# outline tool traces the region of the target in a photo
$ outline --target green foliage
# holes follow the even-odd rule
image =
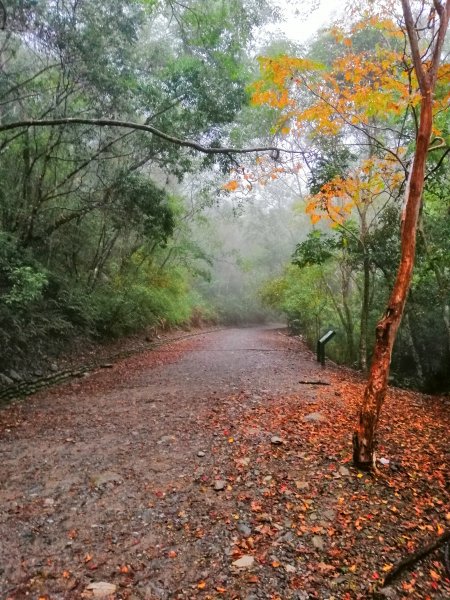
[[[211,261],[208,254],[192,236],[192,224],[201,208],[212,203],[210,191],[194,199],[187,189],[189,200],[173,192],[189,171],[211,168],[211,163],[196,160],[191,152],[147,134],[116,129],[60,126],[0,134],[0,360],[11,363],[35,349],[37,354],[56,353],[77,336],[105,337],[119,335],[155,325],[178,326],[215,315],[193,286],[195,278],[206,282],[210,274]],[[247,102],[246,86],[249,80],[248,51],[254,26],[270,16],[265,0],[162,2],[158,0],[134,1],[126,4],[108,0],[100,5],[92,0],[80,2],[44,0],[40,2],[8,2],[0,79],[2,123],[28,118],[103,117],[150,123],[176,137],[189,137],[214,146],[228,138],[230,123]],[[224,169],[231,158],[223,157]]]
[[[11,290],[3,298],[4,303],[9,306],[22,309],[31,303],[41,298],[43,289],[47,281],[46,275],[41,272],[33,270],[33,268],[28,266],[23,266],[12,268],[9,273],[9,278],[11,286]]]
[[[286,268],[282,277],[267,282],[261,289],[261,297],[265,304],[284,313],[288,323],[295,323],[304,338],[313,349],[315,347],[317,340],[326,330],[331,328],[337,330],[338,334],[334,342],[327,351],[336,360],[343,362],[345,351],[345,337],[338,325],[339,320],[327,289],[326,282],[327,277],[331,282],[333,268],[332,264],[324,270],[321,265],[308,265],[301,269],[291,264]]]
[[[293,255],[292,263],[301,268],[313,265],[322,265],[333,256],[333,253],[336,249],[336,240],[332,237],[318,230],[314,230],[308,234],[307,240],[297,245]]]
[[[336,177],[345,177],[349,167],[356,157],[343,143],[339,136],[332,140],[325,138],[317,138],[314,152],[312,157],[313,165],[307,181],[309,190],[312,195],[316,194],[321,190],[322,186],[331,180]]]

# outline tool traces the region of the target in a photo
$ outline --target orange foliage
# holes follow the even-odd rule
[[[395,119],[409,108],[418,106],[420,101],[417,82],[399,40],[404,35],[391,20],[373,17],[366,21],[360,21],[348,31],[335,27],[330,31],[342,52],[329,68],[316,61],[284,55],[274,58],[260,57],[261,78],[252,85],[252,104],[257,105],[266,105],[281,111],[277,131],[284,135],[296,129],[309,132],[309,136],[322,135],[336,135],[345,125],[364,126],[374,118],[386,121]],[[353,36],[367,28],[383,30],[383,41],[372,49],[358,52],[354,49]],[[435,111],[446,108],[449,97],[450,65],[445,64],[440,67],[439,76],[441,92],[435,99]],[[309,100],[305,106],[305,91],[309,92]]]
[[[324,185],[317,194],[309,197],[306,207],[306,213],[310,215],[311,221],[314,224],[323,219],[330,221],[332,225],[340,225],[349,217],[354,208],[362,208],[374,202],[384,192],[392,193],[398,189],[403,180],[404,174],[397,167],[391,158],[379,159],[374,156],[361,162],[347,178],[335,177]]]

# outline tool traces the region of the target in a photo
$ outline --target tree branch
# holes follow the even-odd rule
[[[450,530],[447,530],[432,542],[420,548],[415,552],[405,558],[394,568],[389,572],[384,581],[384,585],[391,583],[402,571],[411,566],[449,541],[450,541]]]
[[[429,83],[428,78],[424,70],[416,31],[416,26],[412,14],[410,4],[408,0],[402,0],[403,13],[404,13],[406,29],[410,45],[414,68],[418,79],[420,90],[424,94],[429,87]]]
[[[443,162],[450,152],[450,148],[447,148],[443,153],[442,155],[435,166],[426,174],[425,179],[426,180],[435,172],[439,169]]]
[[[230,147],[208,147],[192,140],[178,138],[168,134],[148,124],[143,124],[126,121],[98,118],[91,118],[69,117],[67,118],[39,119],[27,119],[5,124],[0,124],[0,132],[21,128],[44,127],[52,127],[60,125],[87,125],[103,127],[118,127],[146,132],[172,144],[193,149],[205,154],[242,154],[260,152],[284,152],[290,154],[298,154],[298,151],[279,148],[273,146],[265,147],[236,148]]]

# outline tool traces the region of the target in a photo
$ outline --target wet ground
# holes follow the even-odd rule
[[[142,352],[70,383],[12,404],[0,411],[0,599],[67,600],[102,598],[117,600],[219,599],[260,600],[347,600],[380,597],[440,600],[450,597],[450,586],[439,555],[432,556],[379,597],[373,595],[394,563],[425,540],[442,532],[450,515],[448,471],[450,413],[447,401],[400,390],[390,391],[381,422],[380,471],[374,478],[351,467],[351,433],[364,382],[349,370],[318,366],[312,352],[277,328],[251,328],[216,331],[165,344],[156,350]]]
[[[0,524],[0,597],[18,598],[50,594],[50,598],[77,598],[91,580],[104,580],[127,586],[131,578],[134,597],[140,598],[165,597],[178,593],[189,596],[192,592],[189,586],[201,579],[202,572],[208,568],[203,541],[200,548],[183,547],[184,511],[195,503],[200,528],[219,499],[216,491],[201,492],[200,488],[213,473],[215,432],[208,425],[209,414],[232,394],[243,392],[261,398],[268,394],[291,393],[300,387],[298,381],[309,377],[316,379],[320,372],[309,353],[301,355],[289,347],[293,344],[275,328],[227,330],[196,337],[120,362],[111,369],[98,372],[81,381],[42,393],[3,410],[0,446],[1,513]],[[187,564],[180,569],[175,558],[168,558],[171,552],[188,554]],[[215,539],[216,551],[223,552],[222,541]]]

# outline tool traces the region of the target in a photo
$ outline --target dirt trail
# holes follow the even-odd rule
[[[218,599],[265,600],[346,600],[371,598],[384,575],[401,556],[440,530],[450,518],[449,451],[450,408],[446,401],[399,390],[391,391],[383,415],[380,455],[391,459],[382,463],[376,479],[362,474],[351,468],[351,430],[363,383],[348,370],[322,369],[301,343],[272,328],[223,330],[179,341],[139,354],[66,385],[44,392],[0,410],[0,599],[71,600],[101,597],[90,584],[108,583],[109,598],[116,600]],[[439,600],[450,597],[450,584],[436,555],[381,597]],[[311,385],[304,382],[323,380],[330,385]]]
[[[214,437],[206,426],[210,409],[219,406],[230,394],[242,391],[257,395],[291,392],[299,388],[298,382],[319,370],[309,356],[290,351],[289,342],[274,329],[234,329],[214,333],[178,343],[122,361],[109,370],[98,372],[81,381],[42,393],[2,411],[0,493],[2,511],[0,523],[0,597],[22,598],[30,589],[33,596],[49,594],[51,598],[77,598],[91,578],[123,583],[128,574],[117,573],[117,569],[137,560],[142,563],[137,578],[143,585],[133,585],[135,597],[164,597],[199,577],[195,556],[179,571],[165,556],[176,545],[172,539],[185,504],[198,500],[200,517],[208,512],[198,488],[199,467],[206,471],[213,460],[211,447]]]

